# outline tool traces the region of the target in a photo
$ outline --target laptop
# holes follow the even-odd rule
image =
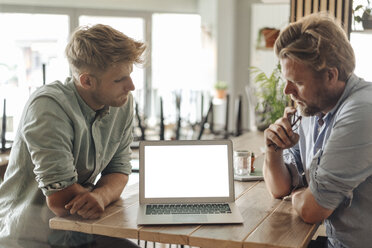
[[[194,140],[178,141],[141,141],[139,148],[140,175],[139,182],[139,200],[140,204],[138,212],[137,224],[142,225],[167,224],[205,224],[242,223],[243,219],[235,203],[233,168],[233,146],[231,140]]]

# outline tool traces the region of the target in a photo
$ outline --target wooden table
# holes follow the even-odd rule
[[[136,222],[138,206],[138,182],[125,188],[120,200],[108,206],[102,218],[95,220],[85,220],[77,216],[71,216],[63,218],[57,217],[52,218],[49,223],[51,228],[55,229],[68,230],[97,234],[115,237],[139,239],[163,243],[181,244],[206,248],[224,247],[232,248],[237,247],[241,248],[256,247],[306,247],[319,225],[312,225],[304,223],[295,212],[290,202],[272,198],[267,190],[263,181],[257,182],[235,182],[235,193],[236,203],[244,219],[244,224],[212,225],[177,225],[155,226],[138,226]],[[244,142],[244,136],[234,140],[234,149],[246,149],[253,150]],[[257,133],[251,137],[247,134],[245,138],[250,137],[253,143],[258,142]],[[264,144],[262,139],[260,143],[254,145],[259,153],[259,145]]]

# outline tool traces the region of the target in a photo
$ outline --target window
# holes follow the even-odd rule
[[[17,13],[18,8],[9,7],[10,13],[0,13],[0,30],[4,35],[0,41],[0,97],[0,111],[3,107],[3,99],[6,99],[7,125],[7,140],[13,140],[22,112],[24,105],[31,94],[36,88],[55,80],[64,81],[69,74],[69,68],[64,52],[73,24],[83,25],[106,24],[137,40],[145,42],[148,47],[148,63],[143,67],[134,67],[132,76],[136,89],[133,93],[136,101],[139,105],[139,113],[146,113],[148,127],[159,121],[159,96],[163,96],[166,119],[174,123],[177,115],[175,100],[175,93],[181,96],[181,116],[183,120],[192,123],[201,119],[201,94],[204,94],[204,110],[206,110],[215,79],[215,45],[210,32],[205,30],[201,26],[201,16],[194,14],[154,14],[143,12],[126,12],[111,10],[100,11],[92,9],[88,11],[65,8],[46,7],[41,9],[45,14],[34,13],[35,8],[22,6],[26,13]]]
[[[363,78],[368,81],[372,81],[372,72],[370,68],[370,64],[371,52],[370,47],[372,43],[372,34],[370,33],[356,32],[352,32],[350,35],[350,41],[354,50],[355,55],[356,59],[356,63],[355,74],[358,76]]]
[[[152,19],[153,23],[152,28],[152,84],[153,102],[152,106],[159,106],[159,96],[163,98],[164,113],[166,122],[176,122],[177,111],[176,108],[176,95],[181,96],[181,117],[186,121],[194,122],[200,119],[200,95],[204,92],[208,92],[213,88],[214,76],[214,61],[212,45],[208,41],[203,32],[201,26],[201,16],[194,14],[154,14]],[[152,109],[153,117],[158,120],[159,110]]]
[[[20,119],[24,105],[33,91],[38,87],[43,85],[43,66],[45,69],[45,82],[48,83],[57,79],[63,81],[68,73],[68,64],[64,54],[64,49],[67,43],[69,31],[69,17],[66,15],[42,14],[6,13],[0,13],[0,30],[3,35],[0,41],[0,87],[1,111],[2,109],[3,99],[6,99],[7,127],[6,139],[12,140]]]

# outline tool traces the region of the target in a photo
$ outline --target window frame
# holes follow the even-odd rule
[[[30,5],[20,5],[0,4],[0,13],[47,14],[54,14],[67,15],[69,18],[69,38],[72,33],[79,25],[79,17],[83,15],[109,17],[129,17],[142,18],[144,21],[144,41],[146,44],[148,49],[150,52],[152,47],[151,40],[152,14],[156,12],[149,11],[123,10],[88,8],[56,7]],[[145,99],[143,112],[148,116],[150,115],[151,107],[150,109],[152,87],[151,80],[151,63],[147,63],[144,69],[144,99]],[[146,53],[146,60],[151,62],[151,52]]]

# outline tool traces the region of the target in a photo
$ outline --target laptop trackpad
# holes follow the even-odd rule
[[[186,215],[174,215],[173,217],[173,221],[177,223],[178,222],[192,223],[205,222],[208,220],[207,216],[203,215],[188,215],[184,214]]]

